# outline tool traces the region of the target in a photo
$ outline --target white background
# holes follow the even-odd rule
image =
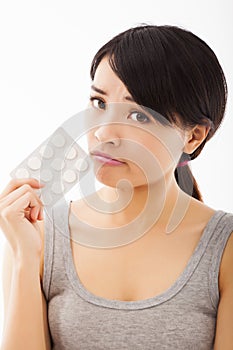
[[[29,0],[9,0],[0,2],[0,121],[0,192],[10,179],[9,173],[60,125],[71,116],[84,109],[88,100],[90,83],[89,70],[92,58],[99,47],[119,32],[140,23],[177,25],[192,31],[206,41],[215,52],[223,68],[228,82],[229,94],[226,116],[221,128],[205,147],[199,158],[192,162],[191,167],[199,185],[205,201],[211,207],[233,212],[233,167],[232,162],[233,136],[233,76],[232,51],[233,23],[232,18],[233,8],[231,0],[213,1],[196,0],[191,2],[186,0],[166,1],[133,1],[119,0],[112,2],[105,0],[92,1],[58,0],[37,1]],[[1,285],[0,300],[0,331],[2,328],[3,310]],[[0,231],[0,256],[2,257],[4,238]]]

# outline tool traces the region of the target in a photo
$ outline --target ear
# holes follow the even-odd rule
[[[196,125],[195,127],[190,130],[186,131],[186,139],[183,151],[184,152],[188,154],[190,154],[194,152],[205,139],[207,136],[210,129],[210,126],[202,125]]]

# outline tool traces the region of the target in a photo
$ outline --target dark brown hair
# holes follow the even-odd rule
[[[206,138],[198,148],[190,155],[183,153],[179,162],[195,159],[199,155],[205,144],[213,135],[221,124],[224,116],[227,98],[227,86],[225,76],[216,56],[210,47],[200,38],[188,30],[175,26],[140,25],[129,29],[117,35],[104,45],[96,54],[92,61],[90,74],[93,81],[95,72],[100,62],[105,56],[109,56],[109,62],[113,70],[125,85],[135,101],[140,105],[145,106],[159,113],[171,123],[176,123],[175,113],[178,115],[183,127],[193,127],[198,124],[209,124],[211,128]],[[188,165],[176,167],[175,176],[180,188],[198,200],[202,200],[197,184]]]

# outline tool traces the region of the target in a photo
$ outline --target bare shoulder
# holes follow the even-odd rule
[[[203,232],[208,223],[217,211],[204,203],[192,197],[188,197],[188,202],[189,200],[188,208],[185,217],[186,224],[190,227],[194,228],[197,232]]]
[[[222,256],[219,269],[219,285],[220,297],[227,294],[233,295],[233,226],[232,231],[229,235],[229,237],[225,246]],[[195,221],[198,221],[198,223],[203,229],[216,212],[216,210],[210,207],[204,203],[192,198],[190,204],[190,209],[188,217],[190,221],[189,222],[190,226],[191,224],[195,225]]]
[[[232,296],[233,294],[233,226],[232,228],[232,232],[230,233],[222,255],[219,272],[219,286],[220,294],[226,293],[229,289]],[[188,213],[186,218],[189,226],[191,227],[195,227],[199,226],[202,230],[204,229],[210,220],[217,211],[217,210],[210,207],[203,202],[199,201],[194,198],[190,198]]]
[[[192,214],[195,216],[200,218],[211,217],[216,211],[215,209],[209,206],[203,202],[200,201],[192,197],[191,200],[191,204]]]

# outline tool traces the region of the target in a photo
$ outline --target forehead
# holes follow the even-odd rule
[[[109,57],[104,57],[100,62],[96,70],[95,75],[93,81],[95,85],[96,86],[101,89],[107,92],[108,94],[108,90],[114,91],[119,93],[120,92],[129,94],[128,90],[124,84],[112,69],[109,63],[108,58]]]

